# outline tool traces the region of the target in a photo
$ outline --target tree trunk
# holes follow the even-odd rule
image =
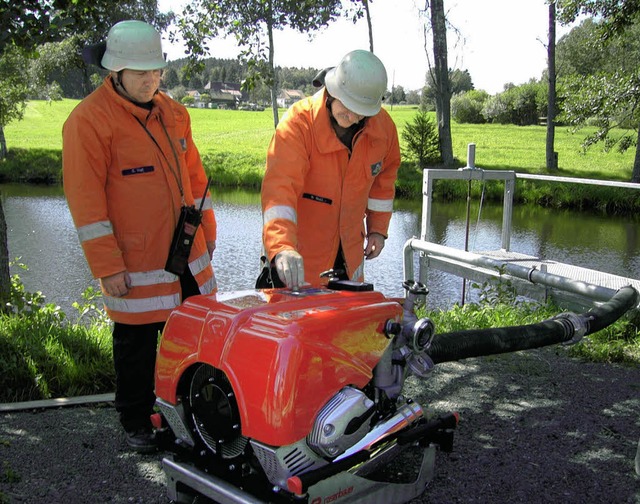
[[[7,153],[6,138],[5,140],[4,130],[2,125],[0,125],[0,160],[2,160],[6,158]]]
[[[6,305],[10,298],[10,291],[11,285],[9,265],[8,239],[7,234],[7,227],[1,199],[0,197],[0,312],[4,312]]]
[[[554,149],[555,133],[556,97],[556,75],[555,58],[556,36],[556,6],[554,1],[549,4],[549,14],[548,53],[548,97],[546,143],[546,166],[549,171],[558,171],[558,160]]]
[[[269,64],[271,71],[272,75],[271,94],[272,110],[274,123],[274,128],[276,128],[279,122],[278,106],[277,101],[277,93],[278,85],[276,71],[274,64],[274,49],[273,32],[273,28],[271,23],[267,23],[269,44]]]
[[[363,5],[365,10],[368,28],[369,39],[370,45],[370,52],[374,52],[373,36],[371,19],[369,7],[369,1],[367,0],[362,0]]]
[[[446,23],[443,0],[430,0],[431,18],[431,23],[433,35],[433,45],[435,73],[436,97],[436,113],[438,128],[440,153],[445,166],[452,166],[454,161],[453,155],[450,122],[450,110],[451,90],[448,71],[446,31]]]
[[[638,131],[638,139],[636,143],[636,150],[633,167],[631,182],[640,183],[640,125]]]

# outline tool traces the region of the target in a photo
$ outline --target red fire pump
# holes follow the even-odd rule
[[[417,319],[413,312],[414,302],[427,291],[421,284],[409,283],[409,294],[403,305],[374,290],[371,284],[332,280],[327,288],[251,290],[191,298],[169,316],[159,349],[156,372],[156,395],[164,432],[169,434],[172,455],[163,458],[169,498],[177,502],[190,502],[203,496],[221,503],[289,502],[316,504],[334,502],[401,503],[421,494],[432,477],[436,447],[451,450],[457,414],[428,419],[420,405],[400,394],[408,372],[424,377],[434,365],[426,353],[433,336],[433,325],[429,319]],[[418,451],[420,463],[415,481],[395,483],[367,477],[406,450]]]
[[[401,394],[406,376],[413,375],[424,378],[439,363],[472,357],[530,349],[559,343],[570,344],[613,323],[638,303],[639,293],[629,285],[613,293],[611,299],[582,314],[563,313],[542,322],[521,326],[467,330],[434,335],[433,323],[427,318],[418,319],[414,312],[415,303],[428,292],[423,284],[406,281],[407,296],[402,302],[386,298],[370,284],[331,280],[326,288],[250,290],[190,298],[168,318],[159,349],[156,369],[157,423],[160,438],[172,454],[163,459],[169,498],[178,502],[192,502],[207,498],[219,503],[404,503],[423,493],[434,472],[435,450],[451,451],[458,416],[454,412],[430,419],[420,405]],[[407,483],[385,479],[382,468],[406,455],[417,468],[415,479]]]

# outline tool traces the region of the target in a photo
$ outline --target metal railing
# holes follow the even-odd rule
[[[479,267],[477,268],[507,269],[510,276],[530,282],[587,297],[599,301],[610,298],[612,292],[610,288],[587,283],[515,265],[508,265],[503,261],[468,253],[466,241],[464,250],[439,245],[430,241],[430,233],[433,195],[433,184],[435,180],[443,179],[467,181],[486,181],[491,180],[504,181],[503,212],[501,236],[501,250],[509,253],[512,227],[513,201],[516,179],[525,179],[555,182],[607,186],[636,190],[640,190],[640,184],[623,182],[540,175],[520,174],[506,170],[488,170],[480,169],[475,166],[475,144],[468,144],[467,166],[458,170],[446,169],[425,169],[423,173],[423,201],[420,239],[414,238],[407,241],[404,248],[403,267],[405,280],[415,280],[413,255],[416,251],[420,253],[420,262],[419,281],[426,283],[428,256],[457,261],[462,265],[461,269]]]

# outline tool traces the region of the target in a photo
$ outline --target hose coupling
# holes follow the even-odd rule
[[[587,319],[571,312],[565,312],[553,317],[553,320],[560,320],[566,328],[568,322],[571,338],[561,343],[564,345],[572,345],[578,343],[587,333],[589,328]]]

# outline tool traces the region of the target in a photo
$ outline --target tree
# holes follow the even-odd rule
[[[163,74],[162,80],[165,87],[169,89],[173,88],[179,85],[180,81],[179,80],[178,74],[175,68],[169,67]]]
[[[604,142],[605,149],[610,149],[615,145],[622,151],[635,146],[636,152],[632,172],[631,182],[640,183],[640,88],[637,72],[623,67],[616,70],[602,72],[584,77],[566,78],[564,98],[564,118],[576,129],[596,119],[598,130],[584,139],[583,146],[587,148],[598,142]],[[600,20],[596,34],[596,39],[601,47],[609,49],[624,40],[639,22],[640,4],[639,0],[557,0],[558,18],[565,23],[574,21],[580,15],[588,15],[596,17]],[[627,123],[634,123],[636,128],[635,136],[627,135],[616,139],[611,134],[615,127]]]
[[[621,152],[635,146],[636,150],[631,181],[640,183],[640,151],[637,140],[640,133],[640,92],[640,75],[619,73],[613,74],[603,74],[567,78],[563,81],[564,93],[564,111],[561,117],[576,131],[588,124],[593,124],[598,128],[595,132],[586,136],[582,143],[585,150],[602,141],[607,152],[615,147]],[[631,123],[635,124],[637,129],[634,135],[613,136],[612,131],[618,127]]]
[[[319,0],[312,2],[300,2],[293,0],[195,0],[186,6],[178,19],[178,25],[195,67],[207,51],[207,40],[219,36],[231,36],[235,38],[241,51],[240,58],[246,61],[248,68],[248,74],[243,85],[245,89],[251,89],[261,80],[267,82],[271,89],[271,100],[275,127],[278,123],[277,92],[277,82],[274,61],[275,46],[273,36],[275,30],[288,27],[303,33],[309,33],[327,25],[339,15],[341,4],[339,0]]]
[[[420,104],[421,97],[420,92],[419,90],[411,90],[407,92],[406,93],[406,97],[405,97],[407,104],[416,105]]]
[[[608,39],[605,45],[602,41],[602,22],[588,17],[558,41],[556,53],[556,64],[558,72],[558,78],[574,75],[592,75],[604,72],[610,74],[621,70],[626,73],[635,71],[640,65],[640,23],[634,23],[617,36]]]
[[[9,47],[0,56],[0,160],[5,159],[7,152],[7,146],[3,128],[12,121],[21,119],[23,116],[29,91],[27,73],[27,58],[15,47]]]
[[[197,75],[192,75],[189,84],[190,88],[194,90],[201,90],[205,87],[200,76],[200,75],[195,74]]]
[[[548,37],[547,55],[548,69],[548,95],[547,116],[546,147],[546,166],[549,171],[557,171],[558,167],[558,162],[554,148],[555,132],[556,106],[556,70],[555,61],[556,39],[556,8],[555,1],[550,1],[549,6],[549,20],[548,24],[549,28]]]
[[[455,69],[449,71],[449,77],[452,95],[453,94],[463,93],[474,89],[474,85],[470,74],[468,70]]]
[[[390,101],[393,104],[398,104],[405,101],[406,97],[406,94],[404,90],[403,86],[397,85],[399,86],[393,86],[391,94]]]
[[[354,24],[363,17],[366,17],[368,30],[369,44],[369,48],[370,52],[374,53],[373,31],[369,6],[373,0],[350,0],[350,4],[345,8],[344,13],[345,17],[350,17]]]
[[[430,165],[436,164],[441,161],[438,138],[438,134],[436,126],[426,111],[420,110],[414,117],[413,121],[406,124],[401,134],[406,146],[405,156],[417,162],[419,168],[423,170]]]
[[[450,112],[451,88],[449,80],[449,72],[447,60],[446,19],[444,11],[444,0],[425,0],[425,12],[430,9],[430,25],[433,35],[433,55],[434,65],[430,71],[435,84],[436,112],[440,152],[443,163],[447,166],[452,166],[454,162],[450,124]],[[427,28],[426,24],[424,30],[426,48]]]
[[[46,88],[48,84],[61,81],[64,85],[64,95],[69,96],[82,96],[83,86],[77,84],[83,80],[80,76],[79,68],[83,66],[78,49],[83,43],[83,38],[78,35],[73,35],[62,41],[46,43],[37,47],[37,57],[31,59],[29,65],[29,82],[34,91],[36,97],[40,93],[36,90]],[[65,76],[73,72],[74,78],[65,80]]]
[[[468,70],[450,69],[448,73],[450,90],[452,96],[470,91],[475,88]],[[436,97],[437,93],[437,87],[434,79],[435,75],[432,71],[428,71],[426,78],[426,83],[422,93],[422,102],[424,110],[435,110]]]
[[[0,162],[6,157],[7,149],[4,128],[11,120],[20,119],[24,110],[28,93],[28,78],[24,73],[27,67],[26,56],[33,56],[38,46],[50,42],[60,41],[79,33],[95,33],[111,26],[115,20],[134,18],[148,20],[155,17],[166,24],[170,18],[158,14],[156,0],[131,0],[114,3],[110,0],[22,0],[18,2],[1,2],[0,7]],[[11,283],[9,275],[6,224],[2,208],[0,203],[0,310],[4,307],[10,293]]]
[[[606,55],[597,42],[599,37],[598,30],[598,24],[593,18],[587,18],[579,25],[575,27],[558,41],[556,49],[556,58],[557,76],[560,78],[567,75],[588,75],[592,73],[601,71],[605,68],[607,59]]]
[[[10,298],[11,286],[8,245],[7,240],[7,226],[3,208],[0,202],[0,237],[4,238],[0,242],[0,312],[6,312],[6,305]]]

